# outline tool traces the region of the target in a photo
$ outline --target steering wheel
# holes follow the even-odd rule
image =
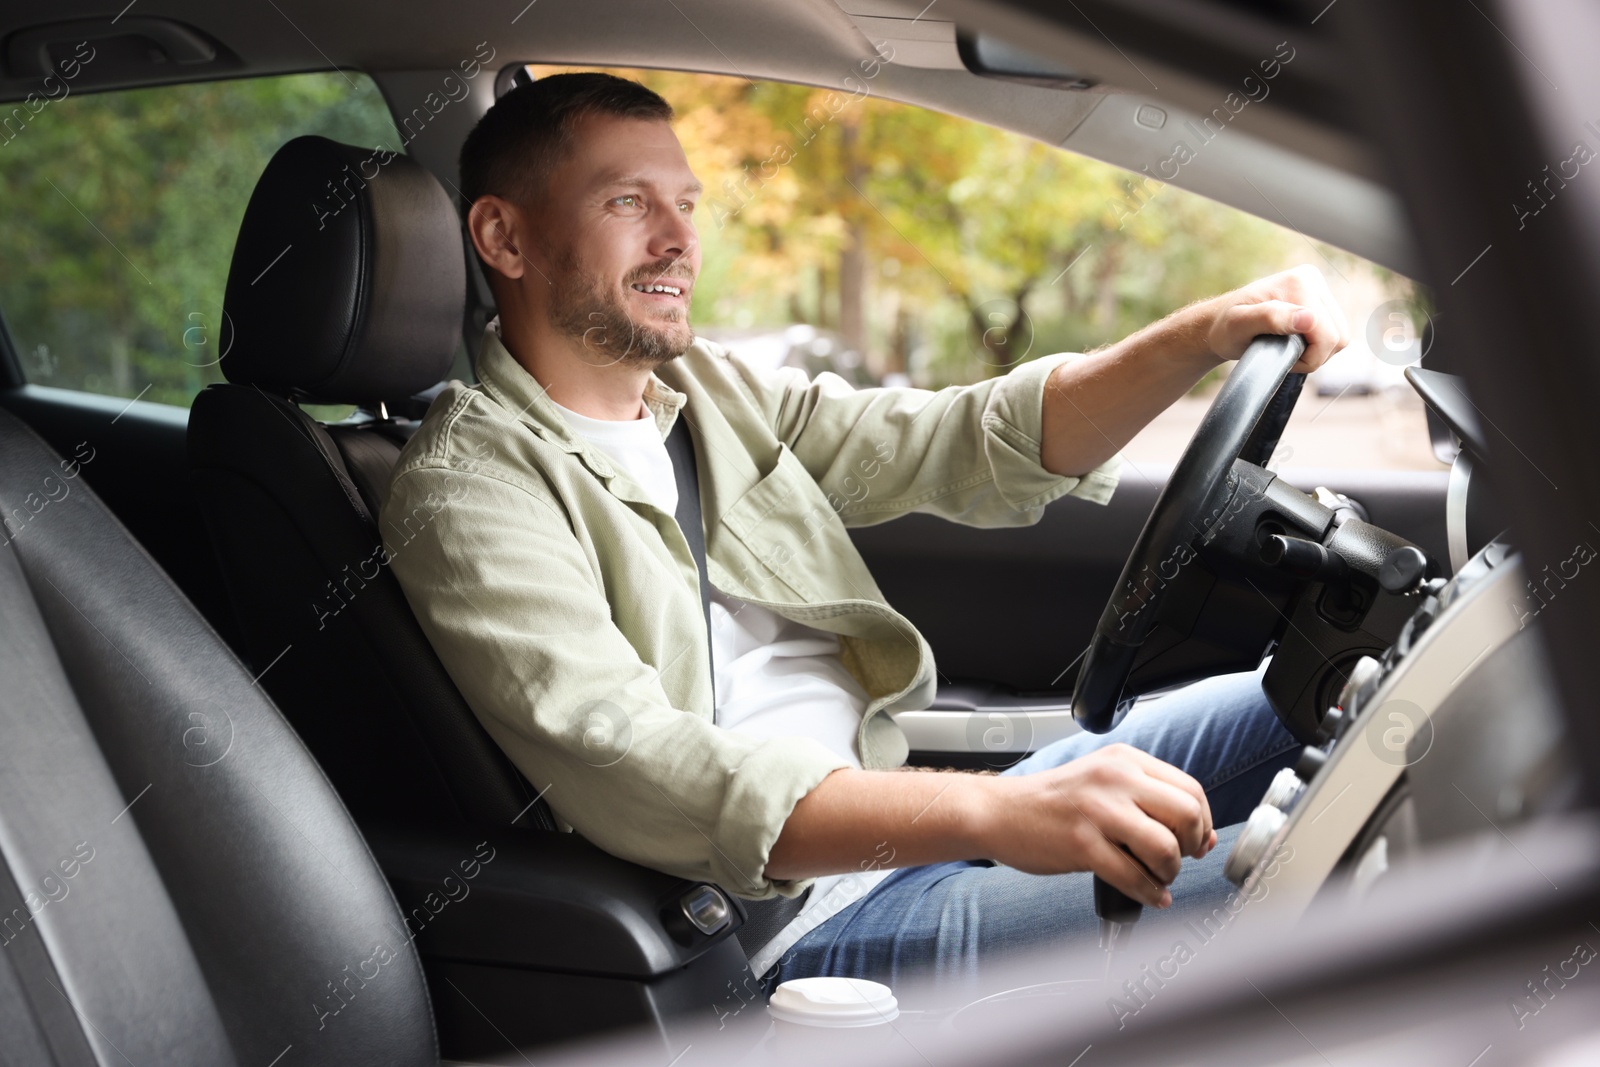
[[[1135,581],[1138,576],[1157,571],[1202,531],[1206,508],[1223,484],[1235,460],[1242,454],[1305,347],[1301,336],[1260,335],[1248,346],[1198,427],[1140,533],[1099,622],[1076,682],[1071,706],[1074,718],[1087,732],[1104,733],[1112,728],[1123,705],[1122,694],[1138,653],[1158,619],[1167,583],[1150,588]]]

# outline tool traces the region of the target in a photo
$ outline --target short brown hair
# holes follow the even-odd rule
[[[570,145],[576,121],[586,115],[597,113],[629,118],[671,120],[675,112],[663,97],[637,82],[601,72],[556,74],[516,88],[503,95],[479,121],[464,142],[458,157],[464,213],[482,195],[492,194],[520,200],[535,194]]]

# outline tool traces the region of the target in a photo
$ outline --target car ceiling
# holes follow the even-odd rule
[[[69,0],[50,4],[0,3],[0,36],[5,39],[0,99],[18,100],[40,89],[41,73],[28,74],[18,33],[46,24],[83,23],[62,33],[115,33],[155,17],[197,29],[219,47],[214,62],[164,65],[173,73],[144,83],[340,68],[372,73],[397,113],[409,112],[433,86],[426,72],[449,72],[486,44],[494,50],[493,65],[515,61],[671,68],[840,87],[874,57],[874,42],[888,42],[896,59],[869,82],[874,94],[975,119],[1137,171],[1169,159],[1178,140],[1198,146],[1184,120],[1210,111],[1285,40],[1295,52],[1267,99],[1248,107],[1171,182],[1412,275],[1416,266],[1401,209],[1381,180],[1381,168],[1344,121],[1320,43],[1301,17],[1290,29],[1272,3],[1172,3],[1167,0],[1072,4],[1081,19],[1046,21],[1023,2],[997,5],[965,0],[793,0],[464,0],[458,3],[268,0],[222,5],[196,0],[137,0],[126,7]],[[1095,82],[1091,90],[1069,90],[976,76],[963,67],[954,43],[958,25],[1041,45]],[[411,149],[443,179],[453,181],[453,159],[468,113],[428,144]],[[485,90],[465,110],[483,110],[491,101]],[[1140,56],[1136,63],[1115,41],[1120,37]],[[1157,129],[1135,117],[1164,116]]]

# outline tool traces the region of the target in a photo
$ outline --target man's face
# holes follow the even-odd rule
[[[534,204],[548,275],[546,311],[551,325],[576,340],[587,358],[601,365],[626,362],[655,366],[683,354],[695,337],[688,318],[691,295],[700,266],[700,249],[691,216],[701,190],[676,137],[667,122],[590,114],[577,121],[572,146],[551,173],[543,203]]]

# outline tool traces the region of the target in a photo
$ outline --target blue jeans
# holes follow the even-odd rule
[[[1098,941],[1090,873],[1034,875],[984,861],[959,861],[898,869],[863,897],[803,937],[781,958],[771,983],[820,974],[864,978],[896,985],[916,978],[953,993],[976,990],[979,964],[1052,945],[1073,946]],[[1204,859],[1187,859],[1171,890],[1173,905],[1159,913],[1148,912],[1133,936],[1158,922],[1175,921],[1220,905],[1232,888],[1221,872],[1235,836],[1279,769],[1293,764],[1301,747],[1280,723],[1261,690],[1261,671],[1213,677],[1138,704],[1115,729],[1104,735],[1078,733],[1043,748],[1003,773],[1025,774],[1051,768],[1111,743],[1125,742],[1176,766],[1195,777],[1206,790],[1219,843]]]

